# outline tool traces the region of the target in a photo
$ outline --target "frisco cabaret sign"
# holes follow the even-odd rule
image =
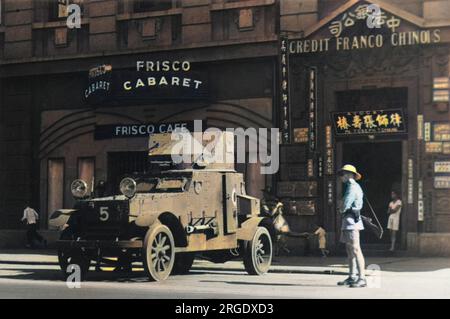
[[[172,61],[166,60],[158,61],[136,61],[134,70],[116,69],[113,71],[112,65],[103,65],[92,68],[89,72],[89,82],[84,91],[84,96],[88,104],[93,105],[108,103],[112,105],[120,105],[130,103],[145,103],[151,100],[164,99],[176,100],[197,99],[208,99],[208,90],[207,75],[205,72],[193,71],[190,61]]]
[[[441,39],[440,29],[426,30],[418,30],[403,32],[397,31],[401,25],[401,19],[380,9],[375,17],[368,4],[362,4],[350,11],[345,13],[339,18],[329,24],[328,28],[331,36],[327,38],[319,39],[304,39],[294,40],[289,43],[289,53],[294,54],[309,53],[326,52],[330,50],[343,51],[363,49],[381,48],[387,43],[394,47],[401,46],[419,45],[439,43]],[[343,32],[355,28],[359,25],[372,30],[373,34],[349,36],[342,36]],[[382,28],[392,31],[390,35],[377,34],[376,30],[383,30]]]
[[[192,78],[185,76],[191,69],[190,62],[186,61],[137,61],[136,66],[136,72],[145,72],[138,77],[132,76],[132,79],[123,81],[122,87],[126,91],[131,91],[147,87],[165,87],[169,86],[190,88],[198,91],[203,84],[203,80]],[[176,74],[167,74],[170,72],[178,73]],[[177,74],[181,72],[181,76]]]

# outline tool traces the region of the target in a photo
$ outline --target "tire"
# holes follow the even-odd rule
[[[81,251],[68,251],[58,250],[58,261],[63,275],[63,279],[66,280],[73,272],[73,268],[68,269],[69,265],[77,265],[80,270],[80,281],[86,280],[87,276],[90,266],[90,260]]]
[[[183,275],[189,273],[190,270],[193,264],[195,257],[195,253],[179,253],[175,254],[175,259],[174,266],[172,272],[173,275]]]
[[[80,281],[86,280],[90,265],[90,259],[79,249],[59,248],[57,253],[58,257],[58,263],[61,269],[62,274],[65,281],[71,274],[73,270],[68,272],[68,265],[77,265],[80,270]],[[69,240],[73,239],[72,233],[68,228],[61,233],[60,240]]]
[[[175,249],[174,238],[169,228],[164,225],[160,224],[150,228],[147,232],[144,242],[143,253],[142,252],[144,268],[148,276],[151,281],[162,281],[168,278],[172,271],[174,265],[175,255]]]
[[[268,272],[271,265],[272,259],[272,254],[273,250],[271,237],[269,232],[267,228],[263,227],[258,227],[252,239],[252,240],[246,242],[245,246],[243,263],[244,261],[245,270],[251,275],[262,275]]]

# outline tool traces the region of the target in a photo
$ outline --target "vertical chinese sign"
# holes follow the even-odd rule
[[[287,37],[280,37],[280,42],[279,46],[280,50],[279,54],[280,62],[280,86],[281,126],[281,144],[287,144],[291,142],[290,123],[290,117],[289,94],[289,76],[288,69],[289,71],[288,54],[288,41]]]
[[[308,95],[308,102],[309,124],[309,144],[310,150],[314,152],[316,149],[316,139],[317,133],[316,135],[317,123],[317,82],[317,69],[314,67],[310,67],[308,71],[309,90]]]

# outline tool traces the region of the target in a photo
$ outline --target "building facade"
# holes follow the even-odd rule
[[[336,180],[336,171],[344,163],[354,163],[364,176],[362,185],[370,202],[385,225],[390,189],[397,189],[402,195],[401,248],[413,252],[440,254],[450,251],[446,239],[450,237],[449,187],[450,119],[448,111],[448,97],[450,22],[446,16],[450,1],[400,0],[387,2],[346,0],[198,0],[164,1],[91,0],[65,1],[1,0],[0,41],[1,155],[0,229],[17,229],[23,207],[27,202],[40,209],[42,228],[46,228],[49,215],[55,208],[71,206],[70,182],[80,176],[94,185],[102,179],[114,186],[123,174],[146,169],[147,133],[152,130],[166,131],[177,125],[190,125],[193,120],[202,120],[205,127],[232,128],[280,128],[280,171],[275,175],[260,175],[260,163],[236,165],[236,169],[244,173],[249,193],[259,197],[264,186],[271,185],[286,206],[285,213],[295,231],[311,231],[317,223],[327,229],[330,248],[335,250],[340,223],[336,210],[343,188]],[[81,14],[80,27],[69,28],[67,8],[71,4],[78,4]],[[365,234],[364,243],[376,247],[384,242]],[[301,248],[303,243],[292,243]]]

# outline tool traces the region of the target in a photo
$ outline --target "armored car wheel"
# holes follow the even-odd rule
[[[144,241],[143,254],[142,253],[143,258],[144,268],[151,281],[161,281],[166,279],[171,273],[174,265],[175,255],[175,249],[174,238],[169,228],[164,225],[160,224],[150,228],[147,233]]]
[[[60,249],[58,252],[58,260],[63,276],[65,280],[74,272],[74,268],[69,268],[70,265],[79,266],[80,276],[79,278],[81,282],[86,279],[86,276],[89,270],[90,264],[90,260],[83,254],[81,250],[79,251],[72,251]]]
[[[195,257],[195,253],[178,253],[175,255],[175,259],[174,266],[172,272],[172,274],[179,275],[187,274],[191,268],[193,264]]]
[[[251,275],[262,275],[268,272],[271,265],[272,257],[272,242],[270,234],[266,227],[258,227],[252,239],[246,243],[244,254],[244,262],[245,270]]]
[[[84,280],[89,269],[90,265],[90,260],[82,253],[81,249],[65,248],[59,248],[57,253],[58,257],[58,263],[61,269],[63,277],[65,281],[69,275],[70,276],[74,269],[68,269],[69,265],[77,265],[80,270],[80,280]],[[61,234],[60,239],[63,240],[70,240],[74,237],[72,232],[70,228],[66,228]]]

